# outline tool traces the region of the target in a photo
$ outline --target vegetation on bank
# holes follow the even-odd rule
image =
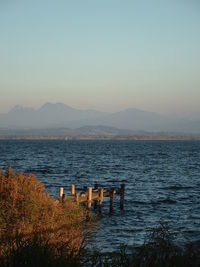
[[[108,255],[103,255],[98,252],[94,253],[94,251],[91,256],[93,260],[93,266],[104,267],[200,267],[200,241],[195,242],[186,244],[183,248],[176,245],[173,239],[173,235],[165,225],[161,224],[160,226],[152,230],[152,233],[143,245],[137,248],[132,248],[132,253],[128,252],[126,246],[122,245],[120,249]]]
[[[9,167],[6,172],[0,171],[0,267],[68,267],[72,266],[79,267],[185,267],[200,267],[200,242],[189,244],[183,248],[178,247],[174,242],[172,235],[165,225],[161,225],[157,228],[153,230],[151,235],[142,247],[134,249],[132,253],[126,251],[126,246],[121,246],[120,250],[109,254],[103,254],[99,251],[88,252],[83,245],[88,229],[88,225],[86,225],[86,214],[85,210],[79,207],[73,201],[61,203],[57,200],[49,196],[44,187],[33,174],[28,175],[13,172]]]
[[[82,246],[86,234],[85,219],[85,211],[79,207],[73,202],[66,201],[62,203],[55,199],[50,197],[46,191],[43,184],[32,174],[26,175],[20,172],[16,174],[10,167],[4,172],[0,171],[0,249],[1,265],[6,264],[10,261],[12,255],[15,259],[16,255],[22,257],[26,256],[31,261],[35,261],[37,257],[41,259],[41,255],[34,255],[38,253],[46,256],[45,258],[51,257],[51,259],[64,259],[70,257],[76,258]],[[27,266],[19,263],[16,265],[10,266]]]

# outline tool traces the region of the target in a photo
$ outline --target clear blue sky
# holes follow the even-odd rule
[[[0,0],[0,112],[8,111],[11,107],[17,104],[27,106],[38,107],[47,101],[54,102],[62,102],[78,108],[95,108],[101,110],[114,111],[129,107],[134,107],[163,113],[200,112],[200,0],[156,0],[137,1],[131,0],[53,0]]]

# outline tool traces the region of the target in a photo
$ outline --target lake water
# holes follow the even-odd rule
[[[110,187],[119,187],[122,182],[126,183],[125,202],[125,207],[123,211],[119,211],[119,198],[115,199],[114,213],[109,216],[109,199],[103,203],[103,210],[91,244],[93,246],[99,247],[104,251],[111,251],[119,247],[120,243],[125,243],[129,245],[138,245],[142,244],[147,234],[161,222],[166,222],[176,235],[176,239],[181,242],[192,241],[200,239],[200,142],[190,141],[16,141],[0,141],[0,166],[4,170],[11,165],[15,171],[21,170],[28,173],[34,173],[44,184],[51,195],[58,196],[60,186],[64,186],[66,191],[70,192],[71,182],[80,190],[83,186],[93,186],[96,180],[99,185]]]

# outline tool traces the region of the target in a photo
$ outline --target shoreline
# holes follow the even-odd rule
[[[18,136],[0,136],[0,140],[45,140],[49,141],[53,140],[64,141],[112,141],[200,141],[200,134],[198,135],[158,135],[154,135],[123,136],[77,136],[73,137],[59,136]]]

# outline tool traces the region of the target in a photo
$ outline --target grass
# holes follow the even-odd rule
[[[54,255],[53,258],[57,259],[59,255],[60,258],[78,255],[83,243],[86,234],[85,217],[85,210],[76,205],[73,201],[66,201],[62,203],[55,199],[50,197],[48,193],[46,192],[43,184],[32,174],[26,175],[20,172],[16,173],[9,167],[6,172],[0,171],[0,257],[6,259],[9,254],[15,256],[17,251],[21,256],[25,256],[26,252],[28,253],[29,247],[33,247],[34,254],[41,253],[41,255]],[[32,258],[36,260],[37,256]],[[20,266],[18,265],[10,265],[13,266]]]

